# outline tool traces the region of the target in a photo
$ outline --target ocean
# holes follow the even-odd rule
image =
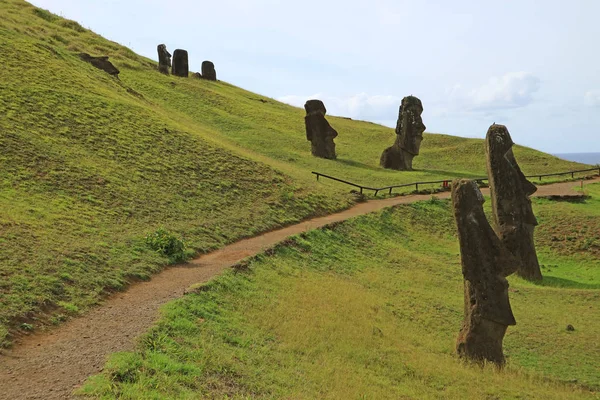
[[[596,152],[597,153],[569,153],[555,154],[555,156],[565,160],[577,162],[594,165],[600,164],[600,153]]]

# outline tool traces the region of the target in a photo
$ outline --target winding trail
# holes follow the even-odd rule
[[[55,329],[25,338],[12,349],[0,354],[0,399],[62,399],[69,398],[73,389],[81,385],[86,378],[101,371],[108,355],[115,352],[133,350],[135,343],[135,338],[149,329],[157,319],[159,307],[171,300],[181,297],[191,284],[207,281],[243,259],[257,254],[293,235],[392,206],[430,199],[432,195],[408,195],[380,200],[373,200],[358,204],[347,210],[327,216],[311,219],[301,223],[237,242],[195,259],[187,264],[170,267],[153,277],[150,281],[132,284],[127,291],[113,295],[81,317],[72,320]],[[576,181],[539,186],[535,197],[575,195]],[[435,194],[440,198],[449,198],[450,192]],[[600,177],[585,181],[585,184],[600,182]],[[483,190],[484,194],[489,194],[488,190]]]

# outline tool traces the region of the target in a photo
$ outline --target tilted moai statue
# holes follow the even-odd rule
[[[383,152],[380,159],[380,165],[385,168],[400,170],[412,170],[412,162],[414,157],[418,155],[424,132],[426,128],[422,120],[421,115],[423,111],[423,107],[421,101],[417,98],[413,96],[406,96],[402,101],[399,109],[399,113],[396,130],[396,139],[394,144]]]
[[[335,159],[336,157],[334,138],[338,136],[337,130],[333,129],[325,118],[326,109],[322,101],[318,100],[308,100],[304,106],[306,111],[305,124],[307,140],[311,141],[311,151],[314,156],[329,159]]]
[[[501,366],[505,361],[502,348],[502,342],[508,326],[516,324],[509,301],[507,276],[515,272],[518,268],[519,262],[502,243],[490,225],[483,211],[484,198],[473,180],[457,179],[452,183],[452,199],[460,246],[462,270],[464,281],[464,321],[457,340],[457,353],[462,357],[478,362],[489,361]]]
[[[173,54],[172,70],[172,74],[176,76],[183,77],[189,77],[188,53],[186,50],[176,49]]]
[[[489,129],[486,136],[486,145],[487,167],[492,203],[492,209],[495,226],[498,235],[508,250],[520,260],[520,267],[516,274],[526,279],[533,280],[541,280],[542,276],[534,244],[534,229],[537,224],[529,196],[537,191],[536,186],[526,179],[519,167],[512,150],[513,142],[507,128],[502,125],[493,124]]]
[[[165,44],[159,44],[157,47],[158,57],[159,61],[158,70],[162,73],[168,75],[169,73],[169,68],[172,66],[171,61],[171,54],[168,52]]]
[[[203,61],[201,68],[202,78],[208,80],[217,81],[216,72],[214,65],[215,64],[210,61]]]
[[[109,60],[108,62],[109,56],[103,56],[95,57],[90,55],[86,53],[80,53],[79,55],[80,59],[89,63],[95,67],[102,70],[118,79],[118,76],[120,72]]]

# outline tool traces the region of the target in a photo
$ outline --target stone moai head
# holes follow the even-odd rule
[[[158,56],[159,60],[159,65],[161,66],[165,65],[163,66],[171,67],[171,54],[168,52],[165,44],[159,44],[157,47]]]
[[[208,80],[216,81],[217,80],[216,71],[214,65],[214,63],[210,61],[203,61],[201,68],[202,78]]]
[[[188,53],[186,50],[176,49],[173,54],[172,70],[172,74],[176,76],[183,77],[189,77]]]
[[[515,158],[512,148],[514,143],[506,126],[497,124],[494,124],[490,126],[486,135],[486,149],[489,172],[492,176],[499,172],[506,180],[512,175],[513,179],[517,179],[522,186],[526,196],[529,196],[537,191],[537,187],[527,179],[521,171]]]
[[[422,102],[416,97],[412,96],[408,96],[403,98],[399,109],[399,113],[396,130],[396,134],[398,135],[397,142],[398,146],[407,152],[413,155],[418,155],[421,143],[426,126],[424,124],[421,117],[423,110]]]
[[[314,156],[323,158],[332,159],[336,159],[335,144],[333,140],[338,134],[336,130],[331,127],[325,117],[326,109],[322,101],[318,100],[308,100],[304,106],[306,111],[305,122],[306,134],[307,140],[311,141],[311,151]]]

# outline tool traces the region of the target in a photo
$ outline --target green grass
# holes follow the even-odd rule
[[[365,184],[391,184],[464,175],[479,176],[485,173],[482,141],[427,134],[414,172],[385,171],[377,167],[380,152],[394,141],[394,130],[369,123],[331,117],[331,122],[339,132],[337,161],[319,160],[310,155],[310,145],[304,138],[303,111],[225,83],[165,76],[157,72],[155,63],[72,22],[18,0],[6,0],[0,3],[0,252],[0,343],[6,340],[9,329],[60,322],[98,302],[105,293],[124,288],[131,280],[146,279],[169,261],[167,257],[149,249],[143,238],[162,227],[189,246],[187,254],[210,251],[227,243],[312,216],[326,214],[349,206],[354,200],[345,186],[314,182],[313,169]],[[582,167],[530,149],[517,148],[517,157],[528,174]],[[79,59],[78,52],[109,56],[121,72],[119,81]]]
[[[557,248],[550,247],[548,227],[560,222],[567,233],[571,224],[599,213],[600,185],[588,186],[592,198],[583,204],[557,203],[534,199],[534,207],[541,224],[535,233],[541,260],[545,277],[540,285],[510,276],[510,299],[518,324],[509,328],[504,342],[508,365],[503,371],[464,364],[454,355],[454,344],[462,319],[462,280],[458,245],[449,201],[433,200],[389,209],[295,237],[267,254],[260,255],[204,285],[203,290],[166,305],[160,322],[141,339],[136,352],[113,354],[102,374],[92,377],[79,393],[98,398],[240,398],[396,399],[400,398],[461,399],[468,398],[511,399],[536,398],[542,399],[599,398],[600,380],[597,367],[600,363],[600,263],[598,257],[572,240]],[[576,328],[572,333],[566,330],[568,323]],[[568,280],[569,285],[556,284]]]

